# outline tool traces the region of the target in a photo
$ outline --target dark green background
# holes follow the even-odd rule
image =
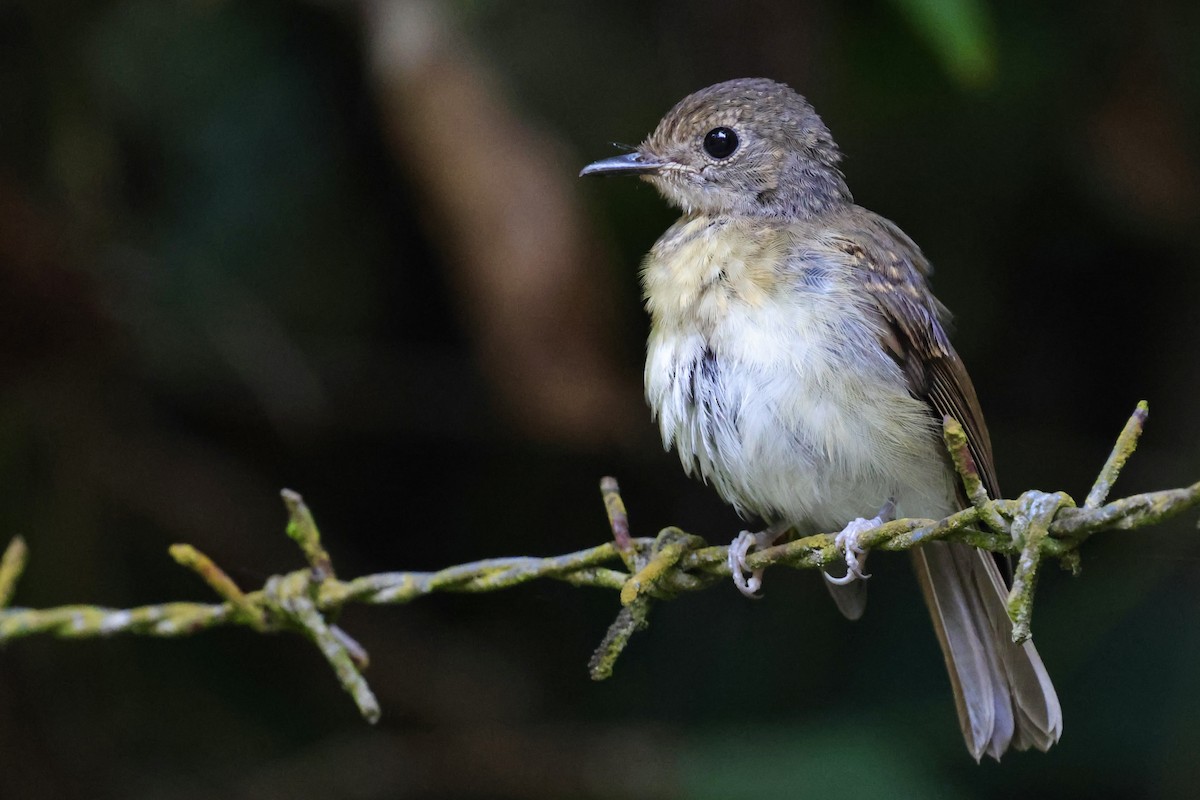
[[[248,588],[301,563],[283,533],[282,486],[306,495],[342,575],[433,568],[492,555],[568,553],[607,538],[597,479],[619,476],[638,536],[673,523],[720,543],[742,524],[659,447],[638,391],[645,327],[635,265],[674,215],[644,183],[575,180],[580,166],[641,138],[680,96],[721,79],[762,75],[787,82],[811,98],[847,154],[844,170],[859,202],[897,221],[939,266],[934,288],[957,315],[956,339],[987,411],[1005,491],[1064,489],[1081,499],[1135,401],[1150,400],[1151,426],[1117,493],[1185,485],[1200,478],[1200,6],[1193,3],[792,2],[788,1],[432,2],[431,26],[400,30],[411,56],[448,30],[451,60],[479,80],[481,95],[456,95],[450,71],[431,67],[396,95],[369,60],[372,19],[358,3],[127,0],[0,4],[0,533],[25,535],[34,557],[15,602],[34,608],[76,601],[122,606],[209,595],[165,555],[174,540],[195,543]],[[771,572],[764,602],[748,602],[727,586],[659,607],[606,684],[589,682],[584,664],[617,608],[615,596],[548,583],[488,596],[437,596],[403,608],[349,609],[341,621],[373,654],[369,676],[385,710],[378,727],[363,724],[315,651],[301,640],[226,629],[184,640],[20,641],[0,650],[0,798],[188,798],[1193,797],[1200,780],[1200,555],[1193,515],[1149,531],[1103,535],[1087,545],[1080,579],[1046,571],[1033,628],[1063,704],[1066,731],[1058,748],[975,766],[960,739],[941,659],[904,557],[875,555],[869,613],[856,625],[839,618],[815,574]],[[443,187],[460,162],[425,136],[423,96],[441,113],[461,102],[516,123],[453,128],[496,169],[476,169],[481,202],[501,203],[516,229],[550,237],[558,224],[496,181],[521,155],[541,162],[574,216],[588,292],[511,309],[471,280]],[[549,422],[518,353],[495,344],[514,317],[553,355],[557,338],[593,344],[608,402],[594,420]],[[565,404],[589,402],[584,378],[561,386]],[[595,336],[561,333],[579,317],[596,324]]]

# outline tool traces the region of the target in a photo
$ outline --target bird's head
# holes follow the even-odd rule
[[[689,213],[804,217],[851,202],[851,197],[837,165],[842,156],[821,119],[802,96],[783,84],[766,79],[737,79],[708,87],[684,98],[663,118],[653,133],[632,152],[589,164],[580,175],[638,174],[656,186],[668,201]]]

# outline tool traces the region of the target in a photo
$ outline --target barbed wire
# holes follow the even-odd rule
[[[614,540],[588,549],[559,556],[495,558],[458,565],[432,572],[388,572],[340,581],[323,546],[316,522],[299,494],[288,489],[281,492],[289,516],[286,531],[305,555],[308,567],[270,578],[261,589],[244,593],[218,565],[190,544],[175,544],[168,549],[174,561],[198,574],[222,601],[217,603],[172,602],[120,610],[85,604],[39,609],[8,607],[29,555],[25,541],[16,536],[0,558],[0,644],[39,634],[76,639],[131,634],[161,637],[187,636],[221,625],[242,625],[262,634],[287,631],[303,634],[316,645],[369,723],[379,720],[381,710],[363,675],[369,659],[365,649],[331,620],[345,604],[402,604],[438,592],[477,593],[499,591],[542,578],[618,591],[622,607],[588,664],[592,679],[606,679],[633,634],[646,626],[652,603],[704,588],[730,577],[727,546],[711,546],[701,538],[670,526],[651,538],[631,537],[627,513],[615,478],[604,477],[600,488]],[[933,541],[955,541],[1016,557],[1008,604],[1015,642],[1028,640],[1038,572],[1048,558],[1074,573],[1080,572],[1079,547],[1092,535],[1103,530],[1130,530],[1158,523],[1200,504],[1200,481],[1188,487],[1140,494],[1106,503],[1108,494],[1136,445],[1149,411],[1142,401],[1128,421],[1081,507],[1065,492],[1028,491],[1015,499],[989,499],[968,450],[965,432],[956,420],[944,418],[944,441],[972,505],[941,520],[911,518],[890,521],[860,535],[859,544],[871,550],[903,551]],[[844,559],[831,533],[799,538],[748,554],[745,565],[752,570],[776,566],[821,570]]]

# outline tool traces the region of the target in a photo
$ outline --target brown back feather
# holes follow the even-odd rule
[[[989,435],[975,390],[964,365],[952,346],[944,328],[950,313],[930,292],[927,281],[932,269],[917,245],[892,222],[862,209],[855,209],[853,228],[834,238],[831,244],[857,267],[876,307],[883,329],[883,344],[906,374],[912,396],[928,401],[932,415],[940,422],[947,414],[961,423],[967,436],[969,450],[990,497],[1000,497]],[[960,502],[967,502],[960,489]]]

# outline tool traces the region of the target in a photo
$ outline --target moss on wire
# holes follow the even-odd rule
[[[221,625],[242,625],[259,632],[296,631],[314,642],[368,722],[377,721],[381,710],[362,673],[369,661],[365,650],[332,620],[347,603],[400,604],[437,592],[477,593],[498,591],[542,578],[618,591],[622,608],[588,665],[593,679],[607,679],[632,634],[646,627],[653,603],[722,582],[730,576],[726,546],[710,546],[702,539],[670,526],[653,538],[634,538],[615,478],[603,478],[601,490],[614,541],[562,556],[497,558],[458,565],[434,572],[391,572],[338,580],[312,514],[297,493],[284,489],[283,498],[289,514],[287,532],[305,555],[309,567],[269,579],[262,589],[245,593],[212,560],[190,545],[172,545],[170,555],[180,564],[197,573],[222,600],[212,604],[177,602],[120,610],[91,605],[73,605],[39,610],[8,606],[28,556],[24,541],[14,537],[0,560],[0,644],[41,633],[69,639],[128,634],[167,637],[189,635]],[[1149,410],[1143,401],[1128,422],[1081,508],[1066,493],[1030,491],[1013,500],[989,498],[970,457],[961,425],[950,417],[944,420],[945,442],[972,505],[942,520],[904,519],[888,522],[862,534],[859,542],[870,549],[899,551],[937,540],[962,542],[1017,558],[1008,605],[1015,642],[1028,639],[1038,570],[1048,557],[1076,574],[1079,570],[1079,547],[1092,535],[1102,530],[1128,530],[1155,524],[1200,504],[1200,485],[1136,495],[1106,503],[1107,495],[1137,443]],[[800,538],[752,553],[746,559],[749,569],[779,566],[822,569],[843,559],[831,533]]]

